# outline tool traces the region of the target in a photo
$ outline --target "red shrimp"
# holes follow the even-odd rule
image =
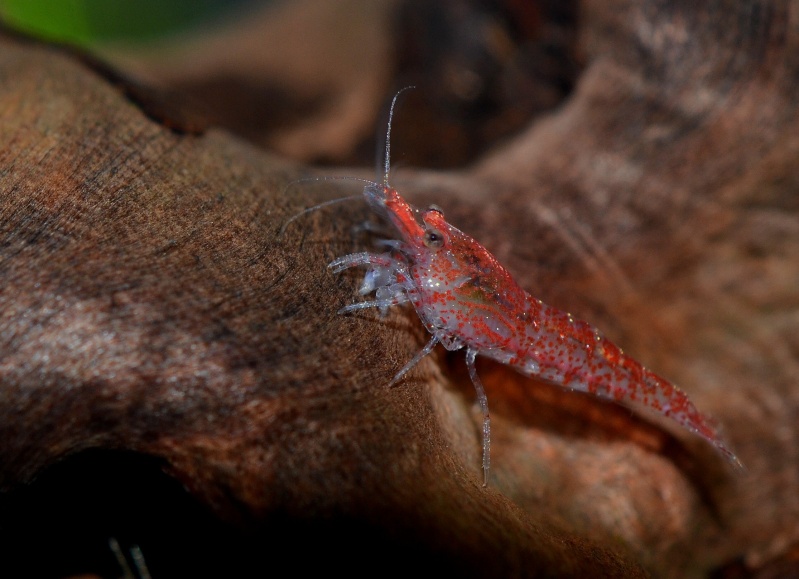
[[[375,299],[351,304],[342,308],[340,314],[377,306],[384,312],[391,306],[410,302],[431,336],[426,345],[395,375],[390,384],[395,384],[440,342],[449,351],[466,348],[466,365],[477,394],[477,401],[483,414],[482,455],[483,485],[487,485],[490,463],[490,418],[485,391],[475,368],[476,355],[481,355],[511,366],[522,374],[615,401],[641,404],[671,419],[710,442],[733,466],[742,467],[740,461],[721,438],[707,417],[700,413],[684,392],[625,354],[593,326],[547,304],[525,292],[490,252],[475,240],[447,222],[441,209],[434,205],[422,210],[416,209],[388,184],[391,120],[399,91],[392,100],[386,137],[385,170],[382,183],[367,181],[363,194],[371,209],[394,227],[400,239],[381,242],[390,249],[384,253],[363,252],[342,256],[328,265],[336,273],[358,265],[368,267],[360,292],[362,296],[374,292]]]

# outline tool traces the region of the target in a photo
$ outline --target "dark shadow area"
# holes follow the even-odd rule
[[[482,0],[431,2],[423,0],[406,0],[399,5],[394,26],[396,52],[396,75],[405,84],[415,84],[418,90],[408,94],[401,119],[395,126],[397,143],[403,143],[403,158],[408,164],[433,168],[449,168],[467,165],[530,125],[533,120],[554,110],[570,96],[585,64],[578,45],[579,9],[575,1],[538,0],[527,2],[486,2]],[[355,160],[367,164],[375,148],[368,143]]]
[[[163,472],[160,460],[127,452],[86,451],[46,470],[32,483],[0,498],[0,555],[3,578],[58,578],[84,574],[109,578],[125,576],[108,542],[116,539],[132,570],[131,549],[138,545],[152,577],[234,577],[267,576],[278,572],[298,576],[339,571],[349,576],[407,576],[419,570],[469,576],[474,574],[445,554],[432,552],[420,542],[388,535],[387,531],[348,517],[293,518],[284,514],[273,514],[253,527],[245,528],[222,521],[190,495],[180,483]]]

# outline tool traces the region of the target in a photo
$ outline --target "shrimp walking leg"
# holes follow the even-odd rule
[[[375,307],[379,308],[382,310],[391,306],[408,302],[409,300],[404,293],[398,293],[389,298],[374,300],[352,303],[339,309],[337,313],[342,314],[364,309]]]
[[[389,268],[396,268],[398,265],[398,261],[387,254],[378,254],[367,252],[360,252],[346,255],[338,258],[329,263],[328,266],[334,273],[338,273],[346,269],[364,265],[368,265]]]
[[[426,345],[407,363],[399,371],[394,377],[389,384],[389,386],[393,386],[410,370],[420,361],[432,351],[435,346],[439,341],[439,336],[433,335]]]
[[[479,405],[483,415],[482,465],[484,478],[483,486],[487,486],[488,475],[490,466],[490,418],[485,390],[476,370],[475,361],[478,351],[468,347],[466,355],[466,362],[468,371],[476,391],[478,405]]]

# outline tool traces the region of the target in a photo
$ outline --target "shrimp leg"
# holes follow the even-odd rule
[[[364,309],[375,307],[380,308],[381,311],[391,306],[406,303],[410,300],[404,293],[394,293],[391,297],[387,298],[353,303],[339,309],[337,313],[342,314]]]
[[[483,415],[482,465],[484,478],[483,487],[487,486],[488,475],[490,466],[490,418],[485,390],[476,370],[475,361],[478,351],[471,348],[467,348],[466,359],[466,363],[469,374],[476,391],[477,396],[477,400]]]
[[[393,386],[409,371],[420,361],[432,351],[435,346],[440,340],[438,336],[434,334],[425,346],[407,363],[402,367],[394,377],[389,384],[389,386]]]
[[[329,263],[327,267],[335,273],[338,273],[346,269],[363,265],[368,265],[387,268],[393,268],[402,263],[387,254],[378,254],[367,252],[349,254],[338,258]]]

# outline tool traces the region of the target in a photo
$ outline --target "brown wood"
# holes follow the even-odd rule
[[[303,207],[352,191],[341,183],[287,183],[305,174],[297,166],[230,133],[179,120],[169,123],[125,84],[61,49],[9,37],[0,38],[0,488],[11,502],[51,466],[91,448],[153,456],[221,521],[261,536],[270,526],[330,521],[307,552],[374,536],[385,538],[380,555],[470,575],[637,576],[753,573],[795,553],[799,507],[798,467],[799,266],[797,5],[788,2],[728,2],[697,5],[649,2],[581,4],[575,30],[584,67],[568,100],[467,167],[441,174],[401,168],[393,181],[413,202],[440,204],[451,222],[487,245],[531,293],[596,325],[643,363],[681,385],[701,409],[718,419],[748,471],[735,475],[705,443],[659,419],[535,382],[495,364],[480,364],[494,423],[491,485],[480,487],[478,418],[461,353],[435,352],[394,389],[385,384],[427,338],[411,310],[338,316],[336,310],[356,298],[358,274],[330,275],[325,266],[333,257],[371,246],[367,235],[352,230],[369,215],[360,203],[336,206],[300,219],[279,237],[284,221]],[[134,73],[169,89],[169,69]],[[394,88],[386,78],[371,103],[376,112]],[[341,132],[322,132],[323,150],[334,149]],[[404,560],[391,547],[412,544]],[[411,111],[405,121],[424,134]]]

